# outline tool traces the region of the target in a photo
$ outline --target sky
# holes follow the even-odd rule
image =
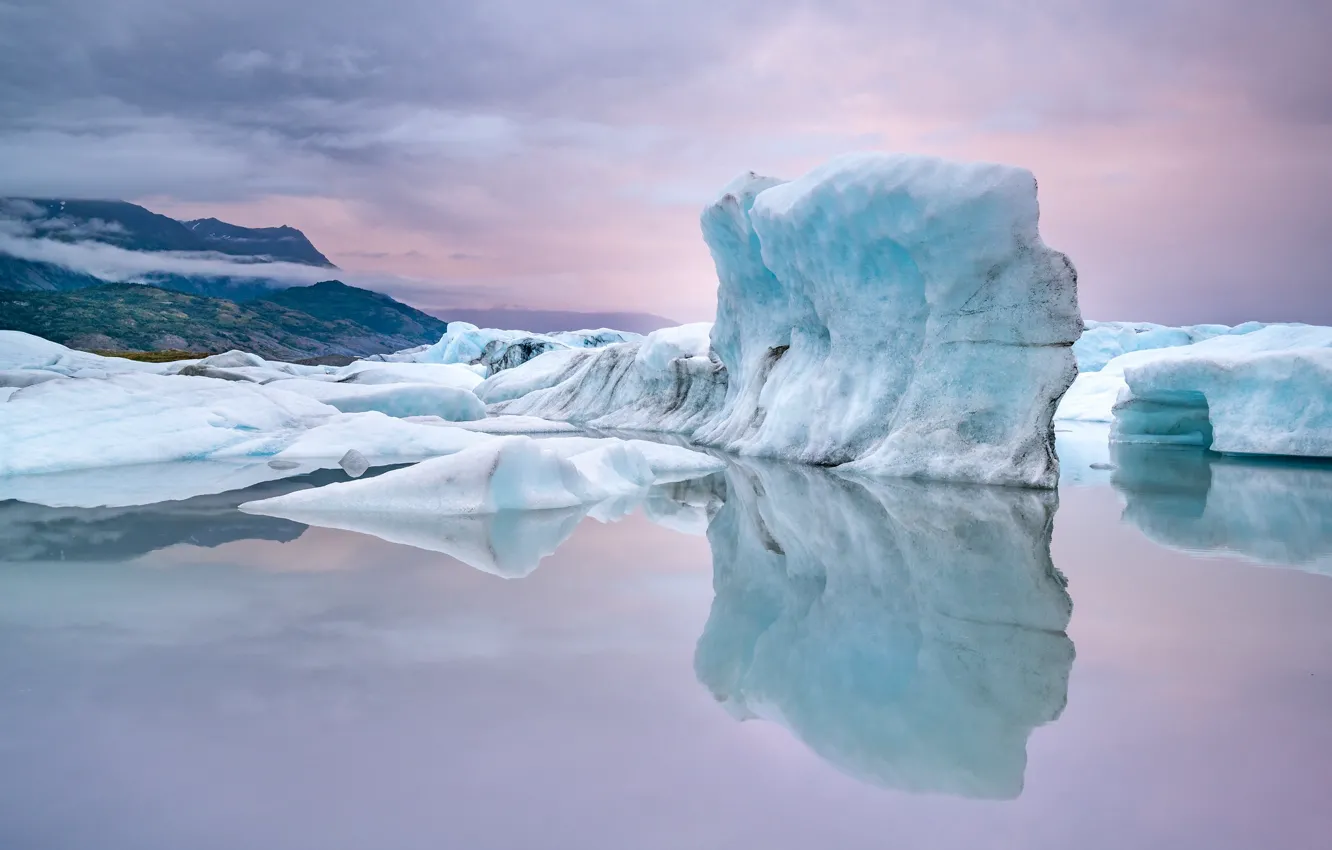
[[[682,321],[711,319],[717,281],[697,224],[700,210],[730,178],[747,169],[790,178],[841,152],[887,150],[1013,163],[1031,169],[1039,179],[1043,237],[1075,262],[1085,317],[1173,323],[1285,320],[1332,323],[1332,4],[1322,0],[1115,0],[939,3],[926,0],[590,0],[556,4],[545,0],[228,0],[0,0],[0,195],[123,198],[180,218],[213,216],[247,226],[293,225],[349,274],[429,309],[459,306],[648,311]]]

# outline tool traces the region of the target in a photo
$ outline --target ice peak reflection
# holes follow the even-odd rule
[[[748,463],[727,470],[728,499],[707,533],[713,549],[715,601],[695,655],[695,675],[738,718],[761,717],[781,723],[825,760],[849,775],[883,787],[985,798],[1015,798],[1022,790],[1028,736],[1033,728],[1060,716],[1075,650],[1065,632],[1072,606],[1063,578],[1052,564],[1049,546],[1057,495],[1028,490],[915,483],[857,483],[820,470]]]
[[[1253,561],[1293,567],[1332,576],[1332,464],[1226,456],[1200,448],[1134,444],[1113,444],[1111,450],[1116,467],[1110,482],[1126,502],[1124,517],[1155,542],[1178,549],[1233,555]]]

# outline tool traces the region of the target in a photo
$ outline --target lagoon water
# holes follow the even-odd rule
[[[818,470],[739,463],[722,475],[657,490],[645,506],[602,507],[595,516],[504,517],[476,526],[321,528],[237,512],[242,492],[143,507],[80,509],[0,502],[0,846],[9,850],[207,848],[710,848],[714,847],[1325,848],[1332,832],[1332,468],[1240,461],[1194,451],[1122,448],[1055,494],[918,484],[852,482]]]

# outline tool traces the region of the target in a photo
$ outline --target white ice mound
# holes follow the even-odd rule
[[[72,349],[37,336],[17,331],[0,331],[0,370],[10,373],[22,371],[50,375],[85,377],[104,377],[111,374],[130,373],[151,373],[162,374],[179,367],[182,363],[170,364],[146,363],[115,357],[107,357]],[[13,386],[7,383],[0,386]]]
[[[1099,371],[1111,360],[1125,353],[1191,345],[1217,336],[1241,335],[1262,329],[1265,325],[1255,321],[1232,327],[1218,324],[1209,324],[1175,327],[1143,322],[1105,322],[1087,321],[1082,335],[1073,347],[1080,375]]]
[[[443,364],[465,364],[480,371],[481,375],[493,375],[518,366],[546,352],[594,349],[613,344],[641,339],[640,335],[606,328],[543,334],[519,330],[483,329],[466,322],[451,322],[442,338],[433,345],[392,355],[381,355],[377,359],[405,362]]]
[[[460,433],[475,442],[463,450],[369,479],[333,485],[246,504],[243,509],[296,519],[314,513],[347,514],[351,513],[444,515],[469,515],[521,510],[545,510],[590,504],[635,493],[643,495],[652,483],[706,474],[725,466],[722,462],[701,453],[677,447],[614,439],[562,438],[536,441],[528,437],[487,437],[447,428],[440,431]]]
[[[1169,443],[1198,445],[1224,453],[1332,457],[1332,328],[1302,325],[1272,325],[1246,335],[1218,337],[1187,347],[1124,356],[1122,369],[1127,388],[1115,405],[1111,438],[1116,441]]]
[[[485,418],[485,406],[471,390],[435,383],[350,383],[292,379],[265,385],[283,392],[301,394],[318,400],[346,413],[354,413],[376,411],[392,417],[435,416],[448,421],[470,421]]]
[[[435,458],[369,479],[330,485],[241,505],[242,510],[286,516],[292,510],[450,515],[488,514],[508,510],[541,510],[573,507],[590,501],[587,481],[572,463],[528,437],[492,438],[470,448],[445,457]]]
[[[25,387],[0,406],[0,475],[45,473],[98,467],[271,454],[304,430],[326,421],[338,411],[313,399],[249,384],[199,378],[145,374],[121,374],[103,379],[60,379]]]
[[[657,330],[640,342],[616,344],[597,351],[559,359],[547,353],[522,366],[488,379],[476,390],[492,414],[524,415],[602,428],[689,433],[715,413],[726,391],[726,370],[708,355],[707,324]]]

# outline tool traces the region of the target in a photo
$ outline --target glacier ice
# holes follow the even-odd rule
[[[441,364],[465,364],[476,368],[481,375],[494,375],[513,368],[547,352],[593,349],[612,344],[641,339],[641,335],[604,328],[600,329],[541,334],[518,330],[483,329],[466,322],[450,322],[445,334],[433,345],[389,355],[379,355],[372,359],[388,361]]]
[[[200,459],[222,456],[271,454],[281,448],[283,441],[337,412],[333,408],[300,395],[272,391],[256,385],[232,383],[205,378],[122,373],[103,379],[60,379],[22,388],[0,407],[0,476],[53,472],[82,468]]]
[[[488,438],[479,444],[447,456],[434,458],[371,479],[335,484],[241,505],[243,511],[281,515],[288,511],[349,513],[422,514],[437,516],[482,514],[508,510],[538,510],[576,507],[589,501],[587,481],[569,461],[543,448],[539,442],[525,437]]]
[[[1000,799],[1016,798],[1022,790],[1028,737],[1034,728],[1058,718],[1065,704],[1074,648],[1065,633],[1073,605],[1049,551],[1055,495],[1044,491],[913,482],[855,482],[815,468],[743,460],[727,469],[725,502],[706,532],[713,552],[715,600],[695,654],[695,675],[736,719],[763,718],[782,724],[832,766],[860,780],[901,790]]]
[[[1217,337],[1185,347],[1126,355],[1116,359],[1127,387],[1115,403],[1111,440],[1192,444],[1228,453],[1332,457],[1332,328],[1302,325],[1271,325],[1244,335]]]
[[[537,390],[553,386],[570,376],[575,368],[591,356],[588,352],[572,349],[550,351],[533,358],[520,368],[513,368],[487,378],[473,390],[484,403],[491,404],[516,399]]]
[[[689,433],[715,411],[726,390],[726,370],[708,355],[707,338],[699,325],[656,330],[639,343],[616,344],[566,360],[552,361],[548,353],[512,371],[488,379],[476,389],[483,401],[512,394],[507,390],[515,384],[536,387],[524,394],[487,404],[491,414],[531,416],[549,420],[568,421],[595,428]]]
[[[346,413],[379,412],[394,417],[435,416],[448,421],[468,421],[482,419],[486,414],[485,406],[472,390],[434,383],[407,383],[397,382],[368,384],[291,379],[265,385],[283,392],[295,393],[315,399]]]
[[[1112,359],[1130,352],[1184,346],[1222,335],[1242,335],[1263,328],[1263,323],[1251,322],[1233,327],[1215,324],[1174,327],[1144,322],[1099,322],[1090,320],[1085,322],[1083,334],[1073,347],[1080,375],[1101,370]]]
[[[440,429],[474,438],[475,444],[369,480],[349,482],[244,505],[243,509],[269,513],[299,509],[304,512],[425,514],[433,516],[482,514],[510,510],[540,510],[572,507],[639,492],[655,482],[711,473],[723,467],[725,463],[690,449],[612,438],[557,438],[539,441],[525,436],[492,437],[449,429]]]
[[[1081,332],[1074,269],[1065,256],[1044,246],[1037,230],[1036,179],[1024,169],[901,155],[863,154],[839,158],[790,183],[750,174],[734,180],[702,214],[702,230],[719,272],[718,311],[708,345],[670,351],[660,330],[638,344],[611,345],[582,358],[524,364],[504,384],[478,387],[493,412],[571,421],[594,427],[670,431],[740,454],[849,467],[873,475],[1053,487],[1058,474],[1050,424],[1055,405],[1076,372],[1071,346]]]
[[[362,453],[355,449],[349,449],[338,462],[338,466],[353,478],[359,478],[372,466]],[[288,463],[295,463],[292,461],[284,461]]]

